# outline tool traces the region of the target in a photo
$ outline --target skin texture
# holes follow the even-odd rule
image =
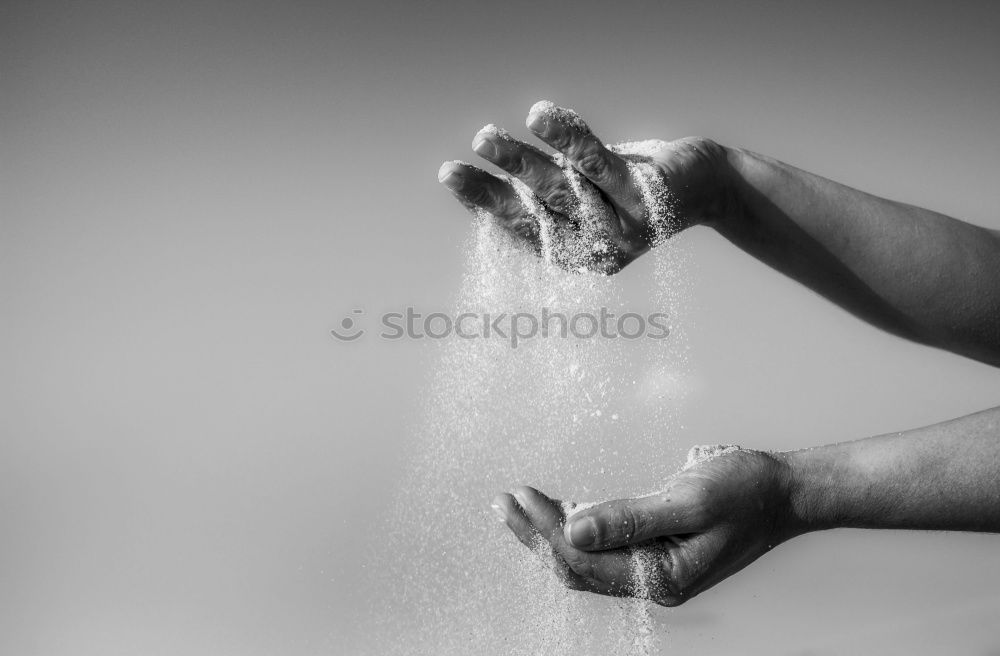
[[[574,514],[568,524],[560,504],[526,485],[509,494],[500,494],[492,504],[518,538],[530,548],[539,535],[549,542],[570,588],[612,595],[627,594],[633,565],[628,547],[635,545],[649,550],[660,570],[647,598],[665,606],[676,606],[742,568],[784,540],[788,524],[790,471],[780,460],[766,453],[742,450],[715,459],[675,475],[660,493],[636,499],[609,501]]]
[[[518,538],[530,547],[539,535],[548,541],[563,567],[573,576],[569,587],[605,594],[623,594],[632,567],[627,548],[653,545],[661,553],[659,585],[650,591],[649,598],[665,606],[676,606],[732,575],[784,541],[805,533],[841,527],[979,531],[1000,532],[1000,408],[996,408],[932,426],[845,443],[783,453],[737,450],[675,474],[661,493],[640,498],[607,501],[577,513],[567,522],[559,503],[526,486],[497,497],[492,503]]]
[[[593,261],[587,268],[600,273],[615,273],[650,249],[654,236],[640,192],[629,176],[626,159],[611,152],[582,120],[565,120],[559,109],[549,112],[533,109],[525,123],[534,136],[560,153],[585,177],[584,183],[597,188],[611,218],[605,228],[614,246],[605,261]],[[711,191],[723,187],[721,181],[711,179],[724,170],[725,151],[712,141],[695,137],[662,144],[660,151],[641,159],[654,165],[675,192],[684,221],[674,229],[683,229],[695,223],[717,220],[723,213],[720,203],[727,201]],[[560,226],[571,225],[572,196],[570,184],[553,158],[530,144],[484,129],[474,136],[472,147],[478,155],[511,176],[521,180],[549,209]],[[438,178],[469,210],[482,209],[493,215],[500,224],[537,253],[540,249],[538,231],[531,224],[515,190],[506,179],[465,163],[454,161],[444,163],[439,170]]]
[[[662,492],[642,498],[609,501],[566,517],[560,503],[527,486],[496,497],[493,507],[522,542],[535,549],[541,540],[548,542],[568,587],[611,595],[637,594],[628,584],[635,549],[647,550],[659,571],[646,595],[661,605],[678,605],[750,564],[775,546],[803,533],[840,527],[951,530],[1000,532],[1000,407],[925,428],[788,453],[767,453],[740,448],[673,475]],[[727,148],[702,137],[666,143],[649,158],[674,194],[682,217],[677,230],[700,224],[712,228],[741,249],[872,324],[900,336],[998,366],[1000,362],[1000,234],[931,211],[873,196],[748,151]],[[560,152],[603,196],[616,240],[612,262],[595,262],[594,271],[611,274],[649,250],[652,239],[646,213],[622,158],[609,151],[580,119],[567,110],[535,111],[526,120],[534,135]],[[530,244],[538,235],[525,227],[524,208],[507,180],[463,163],[447,162],[438,177],[465,206],[493,213],[500,223]],[[508,137],[496,145],[491,135],[479,133],[473,143],[477,153],[526,184],[558,216],[567,198],[562,171],[543,151]]]

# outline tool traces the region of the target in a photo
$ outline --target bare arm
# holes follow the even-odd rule
[[[784,541],[808,532],[842,527],[988,531],[1000,533],[1000,407],[951,421],[910,431],[799,451],[776,454],[740,449],[698,463],[674,475],[660,492],[643,497],[605,502],[566,517],[561,505],[531,488],[521,487],[512,495],[502,494],[493,502],[519,539],[532,546],[539,537],[548,540],[572,587],[605,594],[636,594],[627,584],[635,579],[632,548],[648,554],[641,562],[656,564],[657,573],[644,572],[645,579],[659,582],[645,594],[662,605],[678,605],[732,575]]]
[[[535,195],[540,209],[558,226],[592,225],[579,210],[567,171],[575,171],[584,186],[599,190],[604,207],[598,212],[603,229],[589,232],[566,228],[562,237],[585,242],[569,268],[614,273],[646,252],[657,239],[641,184],[630,174],[630,165],[647,164],[661,179],[680,215],[671,229],[677,231],[698,224],[710,226],[745,251],[871,323],[900,336],[1000,366],[1000,233],[965,223],[931,211],[873,196],[746,150],[725,147],[703,138],[645,142],[658,145],[641,155],[626,155],[607,148],[573,111],[541,103],[532,108],[526,123],[534,135],[560,152],[562,165],[540,150],[495,127],[485,128],[473,140],[476,152],[506,172],[502,177],[460,162],[444,163],[438,177],[468,207],[486,210],[517,237],[539,251],[539,212],[526,208],[511,182],[516,178]],[[602,242],[603,248],[588,254],[588,242]]]
[[[748,253],[816,291],[865,320],[895,334],[1000,366],[1000,233],[979,227],[924,209],[876,197],[748,151],[726,149],[731,170],[734,204],[732,213],[709,223],[721,234]]]
[[[650,185],[631,174],[637,164],[652,170],[671,195],[670,205],[680,213],[671,231],[699,224],[710,226],[745,251],[871,323],[906,338],[1000,366],[1000,234],[931,211],[872,196],[759,155],[698,138],[658,143],[638,154],[607,148],[574,112],[542,102],[531,110],[526,124],[536,136],[562,154],[559,160],[494,128],[483,129],[474,139],[475,151],[510,175],[499,176],[460,162],[444,163],[438,177],[466,207],[487,211],[516,236],[539,251],[539,216],[564,229],[557,234],[580,243],[567,267],[614,274],[656,244],[647,197],[639,192]],[[604,503],[567,517],[562,505],[528,486],[496,498],[495,507],[521,541],[530,546],[547,539],[571,586],[606,594],[630,594],[635,549],[644,552],[660,571],[650,598],[670,606],[681,603],[741,569],[778,544],[804,532],[841,527],[970,530],[1000,532],[1000,407],[922,429],[783,454],[738,449],[683,470],[655,495]],[[573,183],[599,191],[598,230],[579,231],[594,218],[582,215]],[[541,209],[526,208],[512,181],[522,181]]]
[[[794,533],[841,527],[956,530],[1000,532],[1000,407],[927,427],[850,442],[781,454],[791,473],[789,500],[792,513],[789,527]]]

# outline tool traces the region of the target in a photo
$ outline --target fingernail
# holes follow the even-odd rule
[[[439,168],[438,177],[439,182],[453,189],[457,188],[461,181],[461,176],[450,162],[446,162]]]
[[[498,151],[496,145],[491,140],[484,136],[478,136],[473,145],[473,149],[477,154],[486,159],[492,161],[496,159]]]
[[[526,122],[527,127],[536,133],[541,134],[545,134],[547,127],[547,121],[545,115],[539,112],[540,113],[530,113]]]
[[[593,519],[588,517],[577,520],[570,523],[568,532],[569,542],[576,547],[585,547],[593,544],[596,538],[597,530],[596,524]]]
[[[498,517],[500,521],[506,523],[507,519],[506,513],[504,511],[499,505],[495,504],[491,504],[491,507]]]

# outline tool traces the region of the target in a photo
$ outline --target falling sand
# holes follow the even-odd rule
[[[428,392],[396,508],[387,518],[386,541],[373,541],[371,571],[380,602],[368,612],[379,620],[372,653],[411,654],[652,654],[666,630],[666,610],[645,600],[657,569],[649,553],[635,550],[632,587],[637,599],[619,599],[568,590],[561,584],[551,550],[543,541],[530,551],[490,512],[489,499],[520,484],[531,485],[556,498],[593,499],[632,497],[635,490],[657,488],[675,462],[679,415],[688,369],[683,308],[690,277],[676,240],[665,240],[674,222],[668,195],[648,156],[655,141],[613,147],[630,160],[630,171],[643,195],[660,246],[653,251],[656,293],[638,301],[667,316],[671,331],[668,339],[535,338],[514,349],[503,339],[449,339],[438,344],[438,363],[428,381]],[[546,210],[523,186],[518,186],[529,212],[546,235],[542,259],[515,244],[491,216],[477,215],[467,250],[465,273],[453,312],[498,313],[596,313],[602,307],[619,314],[637,309],[616,276],[573,272],[602,249],[604,208],[595,189],[566,166],[578,200],[575,234],[559,234]]]

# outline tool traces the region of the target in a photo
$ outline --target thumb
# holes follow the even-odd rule
[[[696,532],[702,528],[696,517],[695,506],[668,492],[645,497],[605,502],[571,515],[564,526],[564,537],[568,543],[579,549],[590,551],[611,549],[639,543],[663,536]]]

